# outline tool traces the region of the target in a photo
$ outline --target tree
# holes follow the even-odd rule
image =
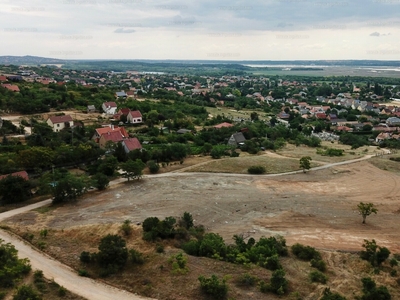
[[[320,300],[346,300],[346,298],[337,293],[333,292],[330,291],[330,288],[325,288],[323,295]]]
[[[363,219],[362,223],[365,224],[366,222],[366,217],[372,214],[372,213],[377,214],[378,210],[379,209],[375,208],[373,203],[365,203],[361,202],[357,205],[357,209],[360,215],[362,215],[362,219]]]
[[[128,179],[128,180],[137,178],[138,179],[142,178],[143,173],[143,169],[147,166],[139,159],[134,160],[136,161],[130,160],[126,161],[128,162],[123,163],[120,165],[122,170],[126,172],[122,176]]]
[[[182,220],[183,226],[187,229],[189,229],[193,227],[194,226],[193,222],[193,218],[191,214],[188,212],[184,212],[183,217],[182,215]]]
[[[371,264],[371,265],[375,267],[379,266],[389,257],[390,253],[390,251],[385,247],[381,247],[377,245],[375,240],[373,239],[372,241],[364,240],[364,244],[362,246],[366,249],[360,252],[360,257],[365,260],[368,260]]]
[[[96,173],[92,178],[94,181],[94,186],[99,190],[103,190],[107,188],[109,184],[109,179],[107,175],[100,173]]]
[[[369,277],[367,277],[361,279],[363,286],[363,294],[360,299],[363,300],[388,300],[392,299],[390,294],[388,290],[385,286],[381,286],[377,287],[375,281]]]
[[[86,192],[89,185],[89,179],[85,176],[77,176],[67,172],[66,173],[57,175],[58,179],[54,182],[52,184],[53,203],[57,203],[66,201],[70,200],[74,200]]]
[[[98,247],[99,251],[97,254],[97,260],[100,265],[101,266],[111,271],[116,271],[122,268],[126,263],[128,259],[128,250],[126,247],[126,241],[118,235],[113,235],[109,234],[102,238]]]
[[[14,246],[9,243],[5,243],[4,241],[0,239],[0,287],[5,288],[14,286],[15,282],[19,280],[23,275],[27,275],[30,271],[31,267],[28,259],[19,259],[17,255],[18,253]]]
[[[225,299],[228,291],[228,288],[225,280],[220,281],[216,275],[212,275],[211,277],[207,278],[201,275],[198,279],[200,282],[201,289],[207,294],[211,295],[214,299]]]
[[[0,195],[4,203],[12,203],[21,202],[27,200],[30,194],[30,190],[32,186],[29,180],[24,179],[20,176],[14,176],[10,175],[0,180]]]
[[[304,170],[303,171],[305,174],[307,169],[308,171],[311,167],[311,162],[312,158],[309,156],[305,156],[301,158],[300,159],[300,168]]]
[[[23,285],[19,287],[18,286],[16,293],[13,297],[13,300],[42,300],[43,298],[34,290],[32,285]]]

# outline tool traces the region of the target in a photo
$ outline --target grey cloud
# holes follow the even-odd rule
[[[382,35],[378,32],[374,32],[369,35],[371,36],[378,37]]]
[[[122,28],[118,28],[113,32],[116,33],[132,33],[136,31],[133,29],[126,29]]]

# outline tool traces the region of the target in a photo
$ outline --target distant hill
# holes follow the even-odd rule
[[[35,56],[0,56],[0,64],[4,64],[23,65],[29,65],[50,64],[63,64],[67,61],[58,59],[41,57]]]

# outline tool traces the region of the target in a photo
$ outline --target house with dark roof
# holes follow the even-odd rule
[[[66,128],[70,128],[74,126],[74,123],[72,117],[69,115],[63,115],[61,116],[54,116],[50,117],[47,121],[47,124],[52,128],[54,132],[58,132],[63,129]]]
[[[228,141],[228,145],[236,146],[243,145],[246,140],[242,132],[237,132],[233,134],[232,134]]]
[[[124,92],[126,91],[121,90],[123,91],[119,91],[115,93],[115,97],[118,99],[119,98],[127,98],[128,95]]]
[[[122,144],[126,153],[128,153],[131,151],[138,149],[142,149],[142,146],[139,140],[135,137],[133,138],[129,138],[122,141]]]
[[[135,111],[130,111],[127,116],[127,122],[129,123],[136,124],[141,123],[143,122],[143,118],[141,112],[137,110]]]

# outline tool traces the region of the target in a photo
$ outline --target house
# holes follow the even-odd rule
[[[123,116],[127,117],[128,113],[129,115],[130,109],[128,108],[123,108],[121,109],[112,117],[116,120],[120,120],[121,118],[121,116]]]
[[[236,146],[243,145],[246,140],[242,132],[239,132],[232,134],[228,141],[228,145]]]
[[[213,127],[217,129],[225,127],[233,127],[234,125],[230,123],[224,122],[219,124],[218,124],[214,126]]]
[[[128,153],[131,151],[138,149],[142,149],[142,146],[140,142],[137,138],[133,137],[135,138],[129,138],[122,141],[122,144],[126,153]]]
[[[400,118],[396,117],[390,117],[386,120],[386,124],[388,124],[390,126],[396,126],[400,125]]]
[[[136,124],[138,123],[142,123],[143,121],[142,115],[140,111],[136,110],[137,111],[130,111],[127,116],[127,122],[130,123]]]
[[[1,84],[1,86],[13,92],[20,92],[20,90],[18,86],[17,85],[9,84]]]
[[[2,75],[1,77],[0,75],[0,82],[6,82],[7,81],[7,77]]]
[[[381,133],[377,136],[375,140],[377,143],[381,143],[383,141],[387,139],[390,139],[391,137],[390,133],[387,133],[383,132]]]
[[[96,109],[94,105],[88,105],[87,108],[87,113],[91,113],[96,112]]]
[[[29,180],[29,177],[27,172],[25,171],[18,171],[20,172],[15,172],[10,174],[0,175],[0,180],[1,180],[7,177],[8,176],[19,176],[26,180]]]
[[[103,112],[109,115],[114,115],[116,112],[117,108],[117,104],[114,102],[104,102],[102,105]]]
[[[126,91],[121,90],[123,91],[120,91],[115,93],[115,97],[118,99],[119,98],[127,98],[128,95],[124,92]]]
[[[99,147],[103,149],[105,148],[108,142],[116,143],[121,142],[123,141],[125,137],[123,135],[121,132],[122,131],[115,130],[113,131],[109,131],[105,133],[103,133],[99,139]]]
[[[112,126],[101,127],[103,128],[97,128],[92,138],[96,143],[99,143],[100,137],[104,134],[110,132],[118,131],[121,132],[121,133],[124,138],[128,138],[129,136],[124,127],[119,127],[111,125]]]
[[[74,123],[71,116],[69,115],[63,115],[61,116],[54,116],[50,117],[47,121],[47,124],[52,128],[54,132],[58,132],[63,129],[66,128],[70,128],[74,126]]]
[[[188,129],[180,129],[175,132],[178,134],[182,134],[191,133],[192,131]]]

